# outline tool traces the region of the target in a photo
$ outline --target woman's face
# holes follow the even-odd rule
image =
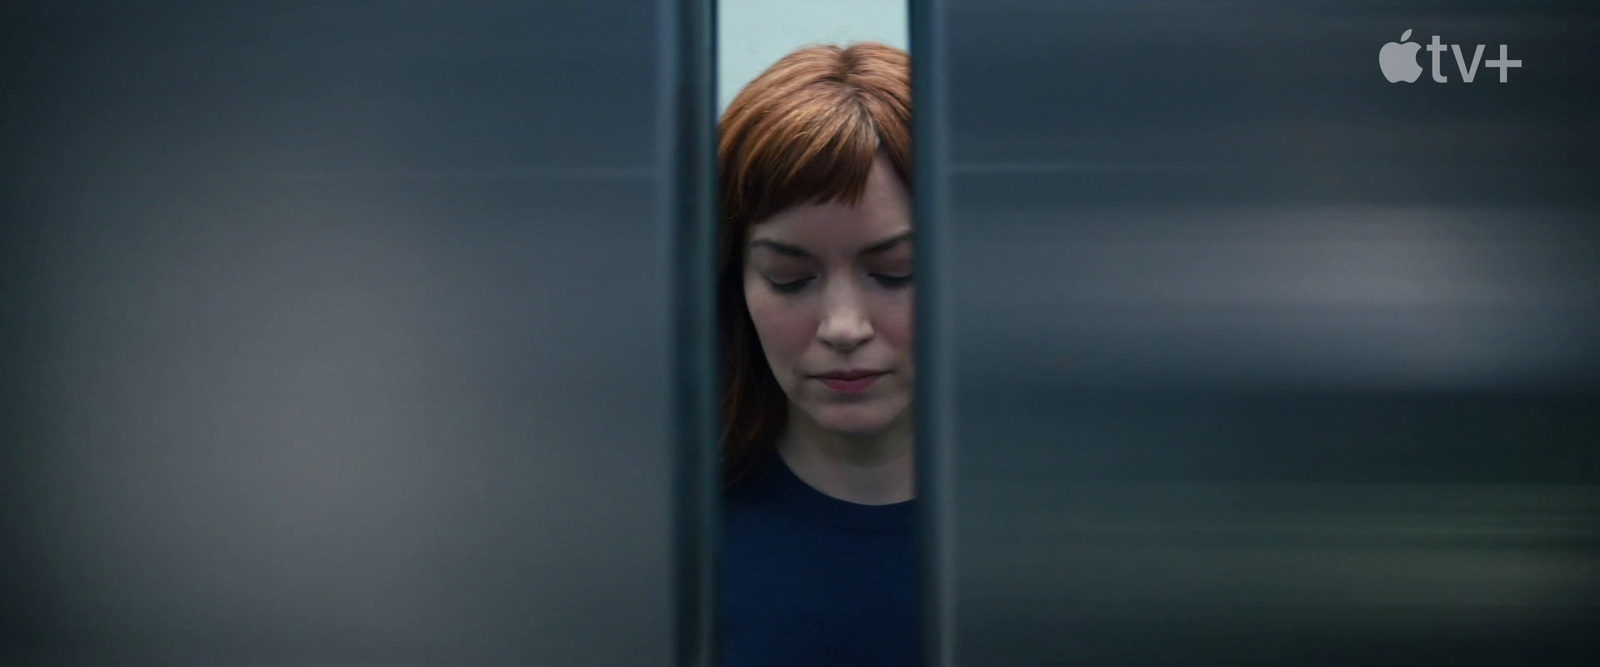
[[[791,417],[807,418],[825,430],[845,436],[871,436],[908,423],[914,377],[912,335],[913,315],[911,205],[908,191],[881,153],[873,165],[862,200],[856,207],[840,203],[799,205],[752,226],[747,236],[744,287],[749,311],[771,370],[791,403]]]

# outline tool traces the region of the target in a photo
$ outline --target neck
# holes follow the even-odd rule
[[[901,421],[883,432],[869,436],[847,436],[824,430],[799,411],[791,409],[789,421],[777,444],[778,453],[788,467],[803,481],[825,495],[857,504],[880,505],[907,501],[915,498],[913,437],[910,415],[903,415]]]

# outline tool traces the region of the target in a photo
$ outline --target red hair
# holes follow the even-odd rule
[[[722,352],[723,481],[729,486],[771,457],[787,416],[788,400],[768,366],[745,301],[743,281],[746,236],[750,227],[785,209],[801,204],[839,201],[853,205],[860,201],[874,160],[881,151],[908,190],[911,184],[910,123],[911,106],[910,57],[905,51],[869,41],[848,47],[816,46],[799,49],[775,63],[735,96],[720,120],[718,149],[720,222],[718,253],[718,305]]]

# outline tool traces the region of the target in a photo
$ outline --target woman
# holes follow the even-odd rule
[[[914,547],[912,393],[913,382],[909,55],[892,47],[865,42],[848,48],[811,46],[784,57],[746,87],[729,105],[719,125],[720,196],[719,301],[724,350],[723,455],[727,488],[723,602],[724,664],[733,667],[792,665],[889,667],[918,664],[916,553]]]

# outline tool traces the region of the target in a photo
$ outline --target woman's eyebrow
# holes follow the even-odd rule
[[[909,231],[872,244],[862,250],[860,254],[864,255],[880,253],[888,250],[900,244],[911,240],[913,232]]]
[[[801,247],[765,238],[757,238],[750,243],[750,248],[765,247],[786,256],[801,258],[812,258],[813,256]],[[884,252],[911,240],[913,232],[909,231],[871,244],[862,250],[859,254],[866,255]]]
[[[800,247],[768,239],[763,238],[754,240],[750,244],[749,248],[766,247],[785,256],[804,258],[811,258],[812,255]]]

